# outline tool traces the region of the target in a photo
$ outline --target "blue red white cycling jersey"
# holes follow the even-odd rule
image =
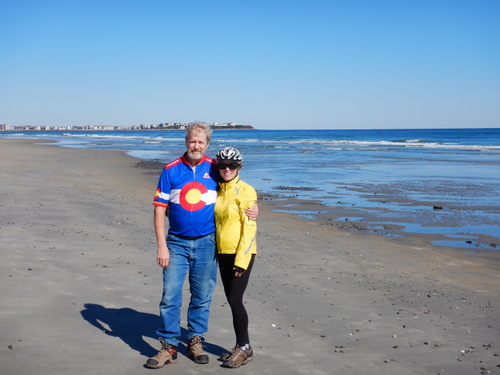
[[[214,208],[217,195],[217,183],[219,175],[215,165],[215,160],[206,156],[196,166],[195,171],[183,156],[165,165],[160,176],[153,203],[156,206],[169,207],[169,233],[184,236],[194,237],[207,235],[215,231]]]

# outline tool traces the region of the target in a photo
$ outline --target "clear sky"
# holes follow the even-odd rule
[[[132,125],[195,121],[248,123],[259,129],[307,129],[500,127],[500,0],[494,0],[218,0],[0,0],[0,124],[61,126],[68,125]]]

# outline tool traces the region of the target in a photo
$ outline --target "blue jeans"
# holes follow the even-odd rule
[[[164,326],[157,330],[157,335],[172,345],[178,346],[181,331],[180,324],[183,286],[186,275],[189,271],[189,282],[191,296],[187,313],[188,329],[188,339],[197,335],[203,337],[208,328],[209,310],[217,278],[217,262],[215,240],[215,235],[213,233],[206,236],[193,240],[184,239],[171,234],[167,234],[167,244],[170,255],[169,266],[163,270],[163,292],[160,304],[160,317]]]

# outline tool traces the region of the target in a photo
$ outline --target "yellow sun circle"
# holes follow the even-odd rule
[[[186,195],[186,201],[190,204],[194,204],[198,203],[201,199],[201,193],[199,190],[195,189],[191,189]]]

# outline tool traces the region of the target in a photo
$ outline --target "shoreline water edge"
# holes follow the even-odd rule
[[[272,199],[266,196],[260,203],[258,253],[246,298],[255,360],[237,370],[241,374],[306,374],[317,375],[370,373],[376,375],[500,375],[500,301],[499,264],[496,251],[487,249],[471,254],[455,248],[430,246],[426,234],[404,237],[380,236],[365,230],[349,230],[279,210],[298,197]],[[163,273],[155,261],[156,252],[151,203],[156,185],[156,163],[146,164],[117,150],[64,148],[36,140],[0,140],[0,237],[2,261],[0,265],[0,319],[3,324],[0,339],[0,372],[4,375],[27,374],[106,374],[135,375],[152,371],[143,368],[144,360],[157,352],[158,305]],[[230,310],[219,282],[214,293],[205,348],[211,363],[201,366],[188,359],[186,331],[182,335],[178,362],[166,370],[173,373],[205,374],[225,372],[215,358],[234,345]],[[311,210],[315,203],[305,200],[292,203]],[[181,326],[186,326],[184,310]]]
[[[275,209],[317,221],[323,225],[354,232],[362,231],[391,238],[395,241],[407,241],[414,237],[425,238],[430,246],[454,248],[468,254],[489,253],[496,257],[500,240],[500,129],[416,129],[412,130],[338,131],[232,131],[214,131],[211,152],[222,146],[231,145],[241,149],[246,156],[244,175],[256,188],[261,199],[277,201]],[[0,135],[7,138],[53,140],[60,147],[120,150],[138,159],[138,165],[152,174],[158,174],[163,164],[174,158],[182,149],[183,131],[134,131],[110,132],[20,132]]]

